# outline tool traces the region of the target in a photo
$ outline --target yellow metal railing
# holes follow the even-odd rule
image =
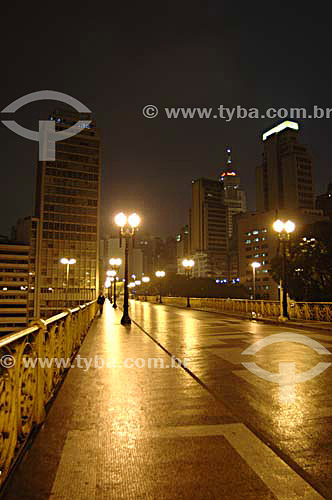
[[[208,310],[220,312],[227,312],[242,315],[254,316],[264,318],[277,318],[281,315],[280,302],[278,301],[235,299],[209,298],[196,298],[190,298],[191,307],[197,309]],[[289,301],[288,311],[291,320],[306,320],[328,322],[332,322],[332,303],[326,302],[299,302]],[[162,303],[166,305],[172,305],[181,307],[185,307],[188,300],[184,297],[162,297]],[[154,296],[140,296],[136,298],[143,301],[146,300],[150,302],[158,302],[158,297]]]
[[[81,344],[96,314],[96,301],[86,304],[59,314],[46,320],[39,320],[36,324],[16,333],[0,338],[0,487],[6,478],[10,469],[22,450],[32,430],[44,420],[46,405],[52,398],[67,368],[64,364],[66,360],[72,360]],[[47,363],[44,367],[38,362],[38,358],[44,360],[64,360],[64,363]]]

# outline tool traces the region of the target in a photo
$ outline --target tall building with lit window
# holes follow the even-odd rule
[[[264,150],[262,163],[256,170],[256,208],[257,212],[280,209],[290,210],[303,209],[314,209],[313,172],[313,164],[311,155],[307,147],[299,142],[299,126],[296,122],[286,121],[269,130],[263,134]]]
[[[290,238],[296,238],[297,233],[306,225],[321,220],[327,220],[320,211],[311,210],[279,210],[277,214],[275,210],[258,213],[249,212],[240,215],[236,217],[236,229],[239,265],[239,273],[240,283],[248,288],[252,297],[253,294],[253,270],[251,264],[253,262],[260,262],[260,267],[256,269],[256,297],[261,299],[278,300],[278,285],[273,279],[271,272],[271,260],[277,255],[279,242],[278,235],[273,229],[273,222],[278,218],[285,221],[291,219],[295,224],[296,229]]]
[[[233,219],[235,215],[246,212],[247,208],[246,197],[246,193],[240,186],[240,178],[235,169],[232,163],[231,149],[227,147],[227,162],[220,175],[220,182],[222,183],[224,191],[224,196],[223,198],[224,204],[227,208],[227,230],[229,243],[233,234]]]
[[[27,326],[28,320],[28,300],[29,278],[29,246],[19,242],[14,242],[3,239],[0,239],[0,335],[7,335],[23,329]]]
[[[12,228],[12,240],[22,242],[28,246],[29,250],[29,264],[28,289],[28,311],[27,315],[28,319],[28,323],[39,318],[39,311],[37,310],[38,302],[37,298],[38,296],[38,283],[39,277],[37,272],[36,274],[36,266],[39,260],[39,247],[38,243],[39,239],[39,219],[36,217],[27,216],[18,220],[16,226]]]
[[[198,272],[201,277],[210,277],[227,278],[228,274],[227,253],[228,244],[227,225],[227,208],[224,203],[224,189],[223,185],[219,180],[215,180],[200,178],[192,182],[192,201],[190,231],[190,243],[191,255],[194,260],[202,264],[193,269],[193,275],[196,277]]]
[[[69,306],[74,306],[94,298],[99,290],[99,215],[101,164],[101,138],[95,122],[88,124],[78,134],[56,143],[56,160],[38,162],[35,216],[39,219],[39,234],[36,249],[37,258],[36,265],[36,310],[40,317],[49,317]],[[64,131],[76,123],[79,119],[90,120],[90,115],[79,115],[75,112],[57,109],[48,119],[56,121],[56,131]],[[62,257],[76,260],[76,263],[70,266],[67,280],[67,266],[60,263]]]
[[[187,258],[190,254],[189,235],[189,229],[188,225],[184,225],[179,232],[176,237],[176,246],[177,268],[177,274],[185,274],[185,270],[182,264],[183,259]]]

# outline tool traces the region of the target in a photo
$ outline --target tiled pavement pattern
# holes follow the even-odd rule
[[[80,351],[80,357],[116,360],[118,367],[91,368],[85,371],[76,367],[70,371],[34,443],[15,473],[4,495],[6,500],[180,499],[291,500],[332,498],[318,493],[242,422],[274,438],[272,445],[287,446],[308,464],[309,471],[322,487],[330,484],[327,474],[329,464],[327,447],[320,453],[318,446],[330,432],[329,396],[315,383],[299,394],[300,402],[294,407],[281,408],[277,403],[273,384],[247,379],[237,357],[251,342],[269,333],[276,333],[276,329],[207,313],[148,304],[132,303],[130,312],[137,322],[142,323],[147,332],[179,358],[189,358],[188,368],[216,394],[217,400],[188,373],[181,368],[124,368],[123,361],[128,358],[161,358],[165,365],[171,366],[170,357],[138,327],[125,328],[120,325],[121,311],[114,312],[108,302],[103,317],[96,319]],[[260,357],[263,366],[273,369],[275,353],[267,348],[267,358]],[[306,364],[309,355],[303,349],[295,353],[300,356],[299,365]],[[315,453],[317,460],[315,470],[312,464]],[[317,474],[321,462],[322,475]],[[317,448],[312,447],[314,438]]]
[[[243,421],[300,473],[318,488],[326,498],[332,498],[332,367],[314,379],[296,386],[296,401],[292,404],[283,404],[279,402],[279,386],[261,379],[244,368],[240,362],[255,362],[267,371],[279,372],[279,362],[296,362],[296,371],[301,372],[313,368],[319,361],[332,362],[332,356],[320,356],[308,347],[293,343],[279,343],[264,348],[254,356],[242,356],[241,353],[251,344],[270,335],[283,332],[300,333],[319,342],[332,353],[332,332],[287,329],[287,325],[280,326],[245,320],[225,315],[194,310],[190,310],[131,301],[131,315],[146,331],[169,351],[180,359],[189,358],[188,367],[235,415]]]

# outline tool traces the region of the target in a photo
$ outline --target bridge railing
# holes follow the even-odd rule
[[[8,473],[23,449],[33,429],[44,420],[46,407],[55,393],[65,373],[71,365],[71,362],[80,346],[96,314],[96,300],[72,309],[68,310],[46,320],[40,320],[33,325],[21,331],[0,338],[0,487],[4,482]]]
[[[241,315],[254,316],[264,318],[277,318],[281,315],[280,302],[278,301],[240,299],[204,298],[199,298],[191,297],[190,302],[192,308],[222,312],[228,312]],[[295,320],[306,320],[326,322],[332,321],[332,303],[326,302],[299,302],[289,301],[288,312],[289,310],[290,319]],[[181,307],[185,307],[187,303],[187,297],[162,297],[162,303]],[[159,296],[138,296],[137,298],[142,301],[146,300],[154,303],[159,302]]]

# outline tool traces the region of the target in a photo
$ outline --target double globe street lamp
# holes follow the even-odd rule
[[[190,259],[184,259],[182,262],[182,264],[185,270],[185,273],[189,282],[189,280],[195,263],[194,260]],[[189,288],[189,284],[188,282],[187,306],[189,309],[190,307],[190,301]]]
[[[258,262],[253,262],[251,263],[253,274],[253,300],[256,300],[256,269],[260,268],[261,266],[262,265]]]
[[[112,302],[112,282],[114,279],[114,278],[110,276],[111,271],[107,271],[106,275],[107,275],[104,285],[104,286],[107,290],[107,296],[111,304]],[[111,288],[111,292],[110,294],[110,290]]]
[[[109,261],[109,263],[112,269],[110,272],[113,273],[110,275],[114,277],[114,291],[113,308],[115,309],[117,308],[117,304],[116,299],[117,301],[116,292],[116,286],[117,278],[116,276],[119,269],[122,263],[122,259],[120,258],[111,258]]]
[[[151,282],[150,281],[150,277],[146,276],[143,276],[142,278],[142,282],[144,283],[145,301],[147,301],[147,283]]]
[[[60,263],[66,266],[66,295],[65,293],[66,299],[67,304],[68,302],[68,296],[69,290],[68,292],[69,284],[69,274],[70,266],[76,264],[76,262],[77,262],[75,258],[66,258],[64,257],[60,259]]]
[[[281,320],[285,321],[289,319],[287,295],[288,295],[287,284],[287,246],[289,245],[290,235],[295,230],[296,226],[294,222],[290,220],[284,222],[279,219],[273,223],[273,228],[278,234],[279,242],[278,253],[279,255],[280,247],[282,248],[282,268],[281,277],[280,300],[282,304],[282,313],[280,317]]]
[[[129,316],[129,302],[128,279],[128,269],[129,247],[129,240],[134,237],[139,225],[141,220],[139,216],[135,212],[127,217],[124,213],[120,213],[115,216],[115,224],[119,227],[120,233],[120,247],[123,237],[125,240],[125,257],[124,288],[124,292],[123,315],[121,321],[121,325],[131,325],[131,320]]]
[[[159,270],[155,272],[155,276],[159,279],[159,303],[162,304],[162,278],[164,278],[166,274],[165,271]]]

